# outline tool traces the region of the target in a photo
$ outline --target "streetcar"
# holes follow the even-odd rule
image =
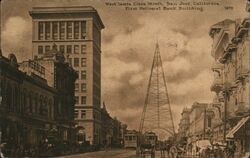
[[[132,148],[136,149],[137,147],[138,136],[138,132],[134,130],[129,130],[125,133],[124,138],[124,147],[127,148]]]

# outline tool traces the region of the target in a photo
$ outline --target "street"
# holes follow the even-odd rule
[[[112,149],[114,150],[100,151],[87,153],[81,154],[72,155],[57,157],[58,158],[136,158],[136,152],[135,150],[127,149]],[[156,152],[156,157],[154,158],[160,158],[160,153],[158,152]]]
[[[112,149],[114,150],[100,151],[92,152],[81,154],[72,155],[64,156],[59,157],[61,158],[135,158],[136,156],[136,152],[135,150],[127,149]]]

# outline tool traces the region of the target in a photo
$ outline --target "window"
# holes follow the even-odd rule
[[[79,90],[79,84],[77,83],[75,83],[75,91],[78,92]]]
[[[79,67],[79,58],[74,58],[74,67]]]
[[[40,40],[42,40],[44,37],[44,23],[43,22],[39,22],[38,26],[39,24],[38,28],[39,26],[38,31],[39,29],[38,33],[39,31],[38,38]]]
[[[63,132],[63,140],[67,140],[68,138],[68,131],[66,130],[64,131]]]
[[[84,71],[81,71],[81,79],[85,80],[86,78],[86,70],[82,70]]]
[[[81,86],[81,92],[86,92],[86,83],[82,83]]]
[[[53,34],[53,39],[57,39],[58,37],[58,23],[57,22],[53,22],[52,25],[52,33],[53,31],[52,36]]]
[[[75,54],[79,54],[79,45],[74,45],[74,52]]]
[[[86,118],[86,110],[81,110],[81,118],[84,119]]]
[[[45,22],[45,39],[48,40],[50,39],[50,22]]]
[[[84,104],[85,105],[87,100],[86,96],[81,96],[81,104]]]
[[[45,46],[45,53],[49,51],[50,50],[50,46],[46,45],[48,46]]]
[[[211,128],[212,122],[211,117],[208,117],[208,127]]]
[[[71,54],[72,52],[72,45],[67,45],[67,54]]]
[[[76,72],[78,76],[79,79],[79,71],[76,71]]]
[[[78,110],[75,110],[74,113],[74,118],[78,118]]]
[[[74,22],[74,37],[75,39],[79,39],[79,26],[80,26],[78,21]]]
[[[86,39],[86,21],[81,21],[81,39]]]
[[[75,104],[79,104],[79,96],[75,96]]]
[[[68,62],[71,67],[72,65],[72,59],[70,58],[68,58]]]
[[[81,58],[81,65],[82,67],[86,67],[87,63],[87,62],[86,58]]]
[[[64,45],[60,45],[59,49],[61,53],[62,51],[63,55],[65,51],[65,46]]]
[[[67,39],[72,39],[72,30],[73,32],[72,27],[72,22],[67,22]]]
[[[60,39],[65,39],[65,22],[60,22]]]
[[[86,54],[87,49],[86,45],[81,45],[81,54]]]
[[[38,54],[43,54],[43,46],[38,46]]]

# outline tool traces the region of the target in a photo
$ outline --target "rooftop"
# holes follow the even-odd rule
[[[97,11],[94,7],[90,6],[69,6],[65,7],[33,7],[31,11],[29,12],[32,17],[37,14],[72,14],[77,13],[75,14],[84,13],[90,13],[94,14],[94,15],[100,23],[102,28],[104,28],[104,25]]]

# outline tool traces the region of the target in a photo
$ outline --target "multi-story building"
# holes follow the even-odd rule
[[[54,45],[52,49],[45,53],[43,57],[21,62],[19,68],[20,70],[24,72],[28,75],[34,75],[43,79],[49,87],[52,87],[56,92],[54,95],[54,108],[49,110],[53,112],[53,117],[57,123],[56,128],[58,131],[60,139],[61,138],[64,140],[75,140],[75,134],[74,109],[75,99],[74,94],[75,81],[77,78],[77,74],[69,64],[65,62],[65,58],[63,54],[56,49],[56,45]]]
[[[37,146],[45,142],[51,132],[52,131],[56,131],[57,135],[56,134],[57,139],[71,142],[75,142],[75,128],[73,123],[74,119],[73,117],[74,111],[74,85],[77,75],[75,71],[71,68],[65,62],[58,59],[56,54],[51,55],[51,60],[47,61],[55,65],[53,75],[48,78],[53,78],[53,85],[52,87],[50,81],[46,79],[46,76],[49,68],[42,65],[36,60],[30,60],[18,64],[14,54],[10,54],[8,58],[5,57],[0,53],[0,111],[0,142],[6,142],[10,148],[17,148],[17,146]],[[61,98],[62,96],[67,99],[65,103],[61,103]],[[66,86],[67,92],[61,89]],[[63,72],[64,76],[61,76]]]
[[[112,145],[114,133],[113,128],[114,130],[114,123],[112,118],[108,112],[106,108],[105,103],[103,103],[103,106],[101,110],[101,118],[102,122],[101,127],[101,134],[102,134],[101,138],[102,138],[101,140],[103,145],[110,146]]]
[[[30,12],[33,22],[33,38],[32,36],[33,51],[34,55],[40,58],[51,49],[54,42],[57,46],[57,49],[61,51],[65,55],[68,62],[77,72],[79,77],[75,84],[75,119],[77,122],[79,127],[82,127],[81,133],[84,133],[86,140],[93,144],[99,144],[101,141],[100,135],[101,127],[101,122],[100,118],[101,114],[100,110],[101,102],[100,104],[101,96],[101,31],[104,27],[104,26],[97,12],[94,8],[86,6],[79,6],[75,7],[34,7]]]
[[[190,154],[194,155],[197,151],[196,145],[197,147],[198,145],[200,140],[204,140],[207,139],[207,132],[210,127],[211,129],[212,123],[212,117],[210,113],[209,106],[210,105],[206,103],[202,103],[194,102],[189,112],[189,122],[190,120],[189,127],[184,135],[186,135],[188,136],[187,143],[188,144],[187,148],[188,154]]]
[[[187,136],[187,132],[185,132],[189,129],[190,123],[189,116],[190,118],[189,112],[190,114],[190,109],[188,108],[184,108],[181,114],[182,117],[181,118],[179,125],[178,134],[180,138],[183,138]]]
[[[196,147],[199,147],[199,144],[204,144],[204,141],[208,146],[212,142],[216,143],[218,142],[213,139],[214,134],[214,128],[219,124],[217,123],[221,123],[221,118],[220,113],[216,104],[212,104],[202,103],[195,102],[190,109],[188,108],[184,108],[182,113],[182,117],[180,121],[178,135],[178,140],[180,144],[185,145],[182,147],[186,148],[187,154],[193,155],[197,153],[198,151]],[[220,134],[221,133],[217,133],[215,134]]]
[[[101,126],[102,124],[101,133],[101,144],[106,146],[119,147],[123,146],[124,144],[124,135],[126,131],[127,126],[126,125],[121,123],[116,117],[112,118],[108,112],[106,108],[106,106],[104,102],[101,111],[101,121],[102,119]]]
[[[239,154],[250,151],[250,142],[246,138],[250,138],[250,123],[249,119],[250,111],[250,82],[249,78],[250,70],[250,50],[249,48],[250,44],[249,31],[250,25],[250,21],[249,17],[242,20],[225,20],[216,24],[211,27],[209,35],[213,38],[212,56],[214,57],[215,63],[213,70],[214,70],[215,76],[214,82],[211,87],[212,91],[216,92],[215,101],[217,105],[220,105],[220,108],[218,108],[221,112],[223,122],[219,125],[217,127],[216,131],[224,131],[223,139],[220,138],[220,140],[229,141],[233,140],[236,145],[237,149],[236,149]],[[247,11],[249,11],[249,7],[247,7]]]

